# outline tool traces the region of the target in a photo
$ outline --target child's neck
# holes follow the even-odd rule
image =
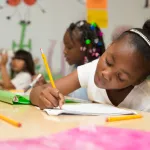
[[[118,106],[126,97],[131,91],[134,87],[132,86],[130,86],[124,89],[118,90],[106,90],[108,96],[113,105]]]

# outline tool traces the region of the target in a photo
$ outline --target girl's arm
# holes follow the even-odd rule
[[[31,92],[30,97],[32,104],[39,106],[40,108],[44,108],[48,107],[48,103],[48,102],[52,102],[52,98],[53,100],[55,96],[56,98],[56,95],[52,93],[56,92],[54,88],[52,92],[52,89],[49,90],[45,89],[51,87],[51,85],[50,84],[46,84],[44,85],[33,88]],[[72,92],[79,88],[80,88],[80,83],[79,83],[77,71],[74,71],[74,72],[67,76],[58,80],[55,82],[56,86],[60,93],[64,94],[62,95],[67,95]],[[47,102],[45,100],[46,98]],[[47,106],[44,105],[46,105],[47,103]]]
[[[11,80],[7,71],[6,64],[8,60],[8,58],[7,54],[2,54],[1,56],[1,60],[0,65],[2,78],[3,84],[3,88],[8,89],[14,89],[15,88],[13,84],[12,85]]]

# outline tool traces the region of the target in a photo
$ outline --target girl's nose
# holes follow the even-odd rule
[[[102,74],[103,78],[110,82],[112,79],[112,73],[111,69],[107,68],[109,69],[107,69],[103,71],[102,70]]]

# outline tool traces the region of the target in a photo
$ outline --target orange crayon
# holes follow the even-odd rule
[[[2,115],[0,115],[0,119],[12,125],[17,127],[21,127],[22,126],[21,123],[15,121],[6,117]]]
[[[134,114],[136,115],[128,115],[116,116],[112,116],[107,118],[106,121],[107,122],[112,122],[117,121],[128,120],[140,118],[142,118],[142,115],[138,114]]]

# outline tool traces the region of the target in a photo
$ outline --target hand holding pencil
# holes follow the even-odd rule
[[[51,71],[46,58],[45,54],[44,54],[42,49],[40,49],[41,51],[42,56],[44,64],[50,80],[50,82],[52,86],[53,87],[48,87],[42,90],[41,94],[40,92],[39,107],[42,109],[47,108],[51,108],[59,106],[61,108],[64,102],[64,98],[63,94],[60,93],[58,89],[56,89],[56,86],[52,76]]]
[[[64,102],[64,96],[55,88],[50,87],[46,87],[46,88],[42,90],[40,94],[38,106],[42,109],[48,108],[52,108],[60,106],[59,107],[61,108]]]

